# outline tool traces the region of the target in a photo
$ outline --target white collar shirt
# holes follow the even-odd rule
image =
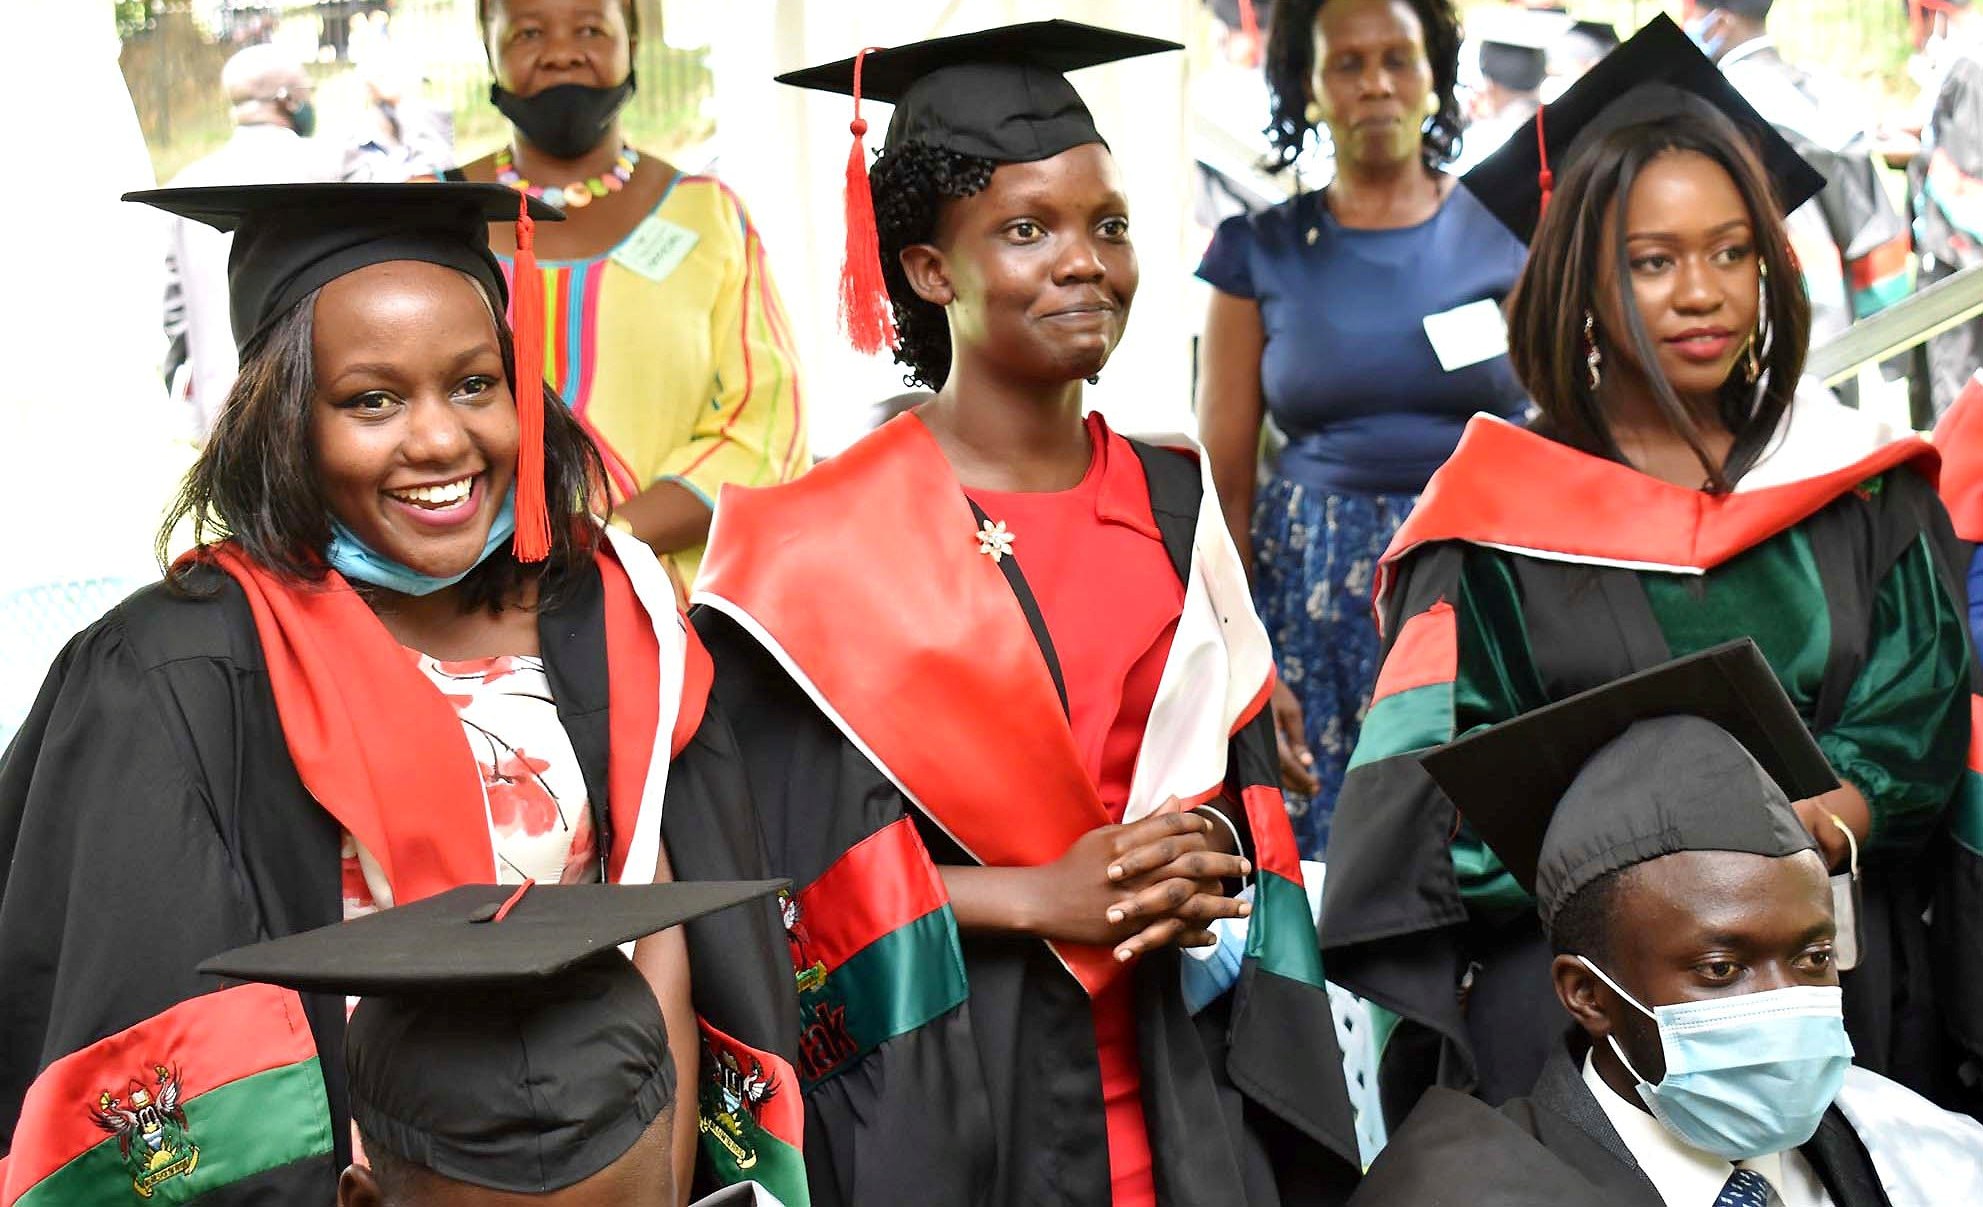
[[[1668,1207],[1711,1207],[1737,1165],[1762,1175],[1773,1191],[1772,1207],[1837,1207],[1808,1161],[1795,1149],[1735,1163],[1683,1143],[1641,1106],[1623,1099],[1597,1072],[1588,1053],[1583,1064],[1583,1078],[1611,1125]]]

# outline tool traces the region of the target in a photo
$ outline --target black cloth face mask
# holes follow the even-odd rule
[[[490,89],[490,102],[513,124],[525,140],[554,159],[575,160],[598,145],[616,115],[635,91],[635,77],[631,69],[626,79],[616,87],[604,88],[574,83],[556,85],[529,96],[519,96],[492,82]]]

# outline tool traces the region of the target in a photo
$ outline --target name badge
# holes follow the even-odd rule
[[[650,214],[611,253],[612,260],[653,281],[662,281],[682,262],[699,241],[699,233]]]
[[[1508,348],[1508,334],[1505,319],[1498,303],[1492,299],[1482,299],[1444,312],[1424,316],[1423,325],[1442,369],[1451,372],[1506,354]]]

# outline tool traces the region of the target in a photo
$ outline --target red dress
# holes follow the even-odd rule
[[[1039,606],[1063,672],[1075,745],[1112,821],[1123,817],[1143,734],[1182,607],[1184,591],[1153,519],[1143,466],[1126,440],[1110,431],[1097,413],[1085,420],[1093,451],[1089,471],[1073,490],[1047,493],[967,491],[980,508],[1013,535],[1012,551]],[[1102,1081],[1114,1207],[1156,1207],[1151,1153],[1141,1101],[1136,1025],[1129,977],[1121,977],[1091,1003]]]

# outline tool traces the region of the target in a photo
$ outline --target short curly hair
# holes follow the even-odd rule
[[[972,196],[985,188],[998,164],[994,161],[911,140],[880,154],[869,173],[883,277],[890,299],[898,339],[893,358],[908,369],[903,383],[940,391],[950,372],[952,354],[947,321],[942,308],[918,296],[910,284],[899,260],[904,248],[933,240],[941,205],[947,200]]]
[[[1301,153],[1314,129],[1307,116],[1314,70],[1314,25],[1318,14],[1329,0],[1275,0],[1263,68],[1271,99],[1271,122],[1265,130],[1274,149],[1273,172],[1289,167]],[[1459,50],[1464,36],[1452,0],[1405,0],[1421,23],[1439,109],[1421,127],[1421,155],[1427,167],[1438,168],[1456,156],[1463,127],[1456,92]]]

